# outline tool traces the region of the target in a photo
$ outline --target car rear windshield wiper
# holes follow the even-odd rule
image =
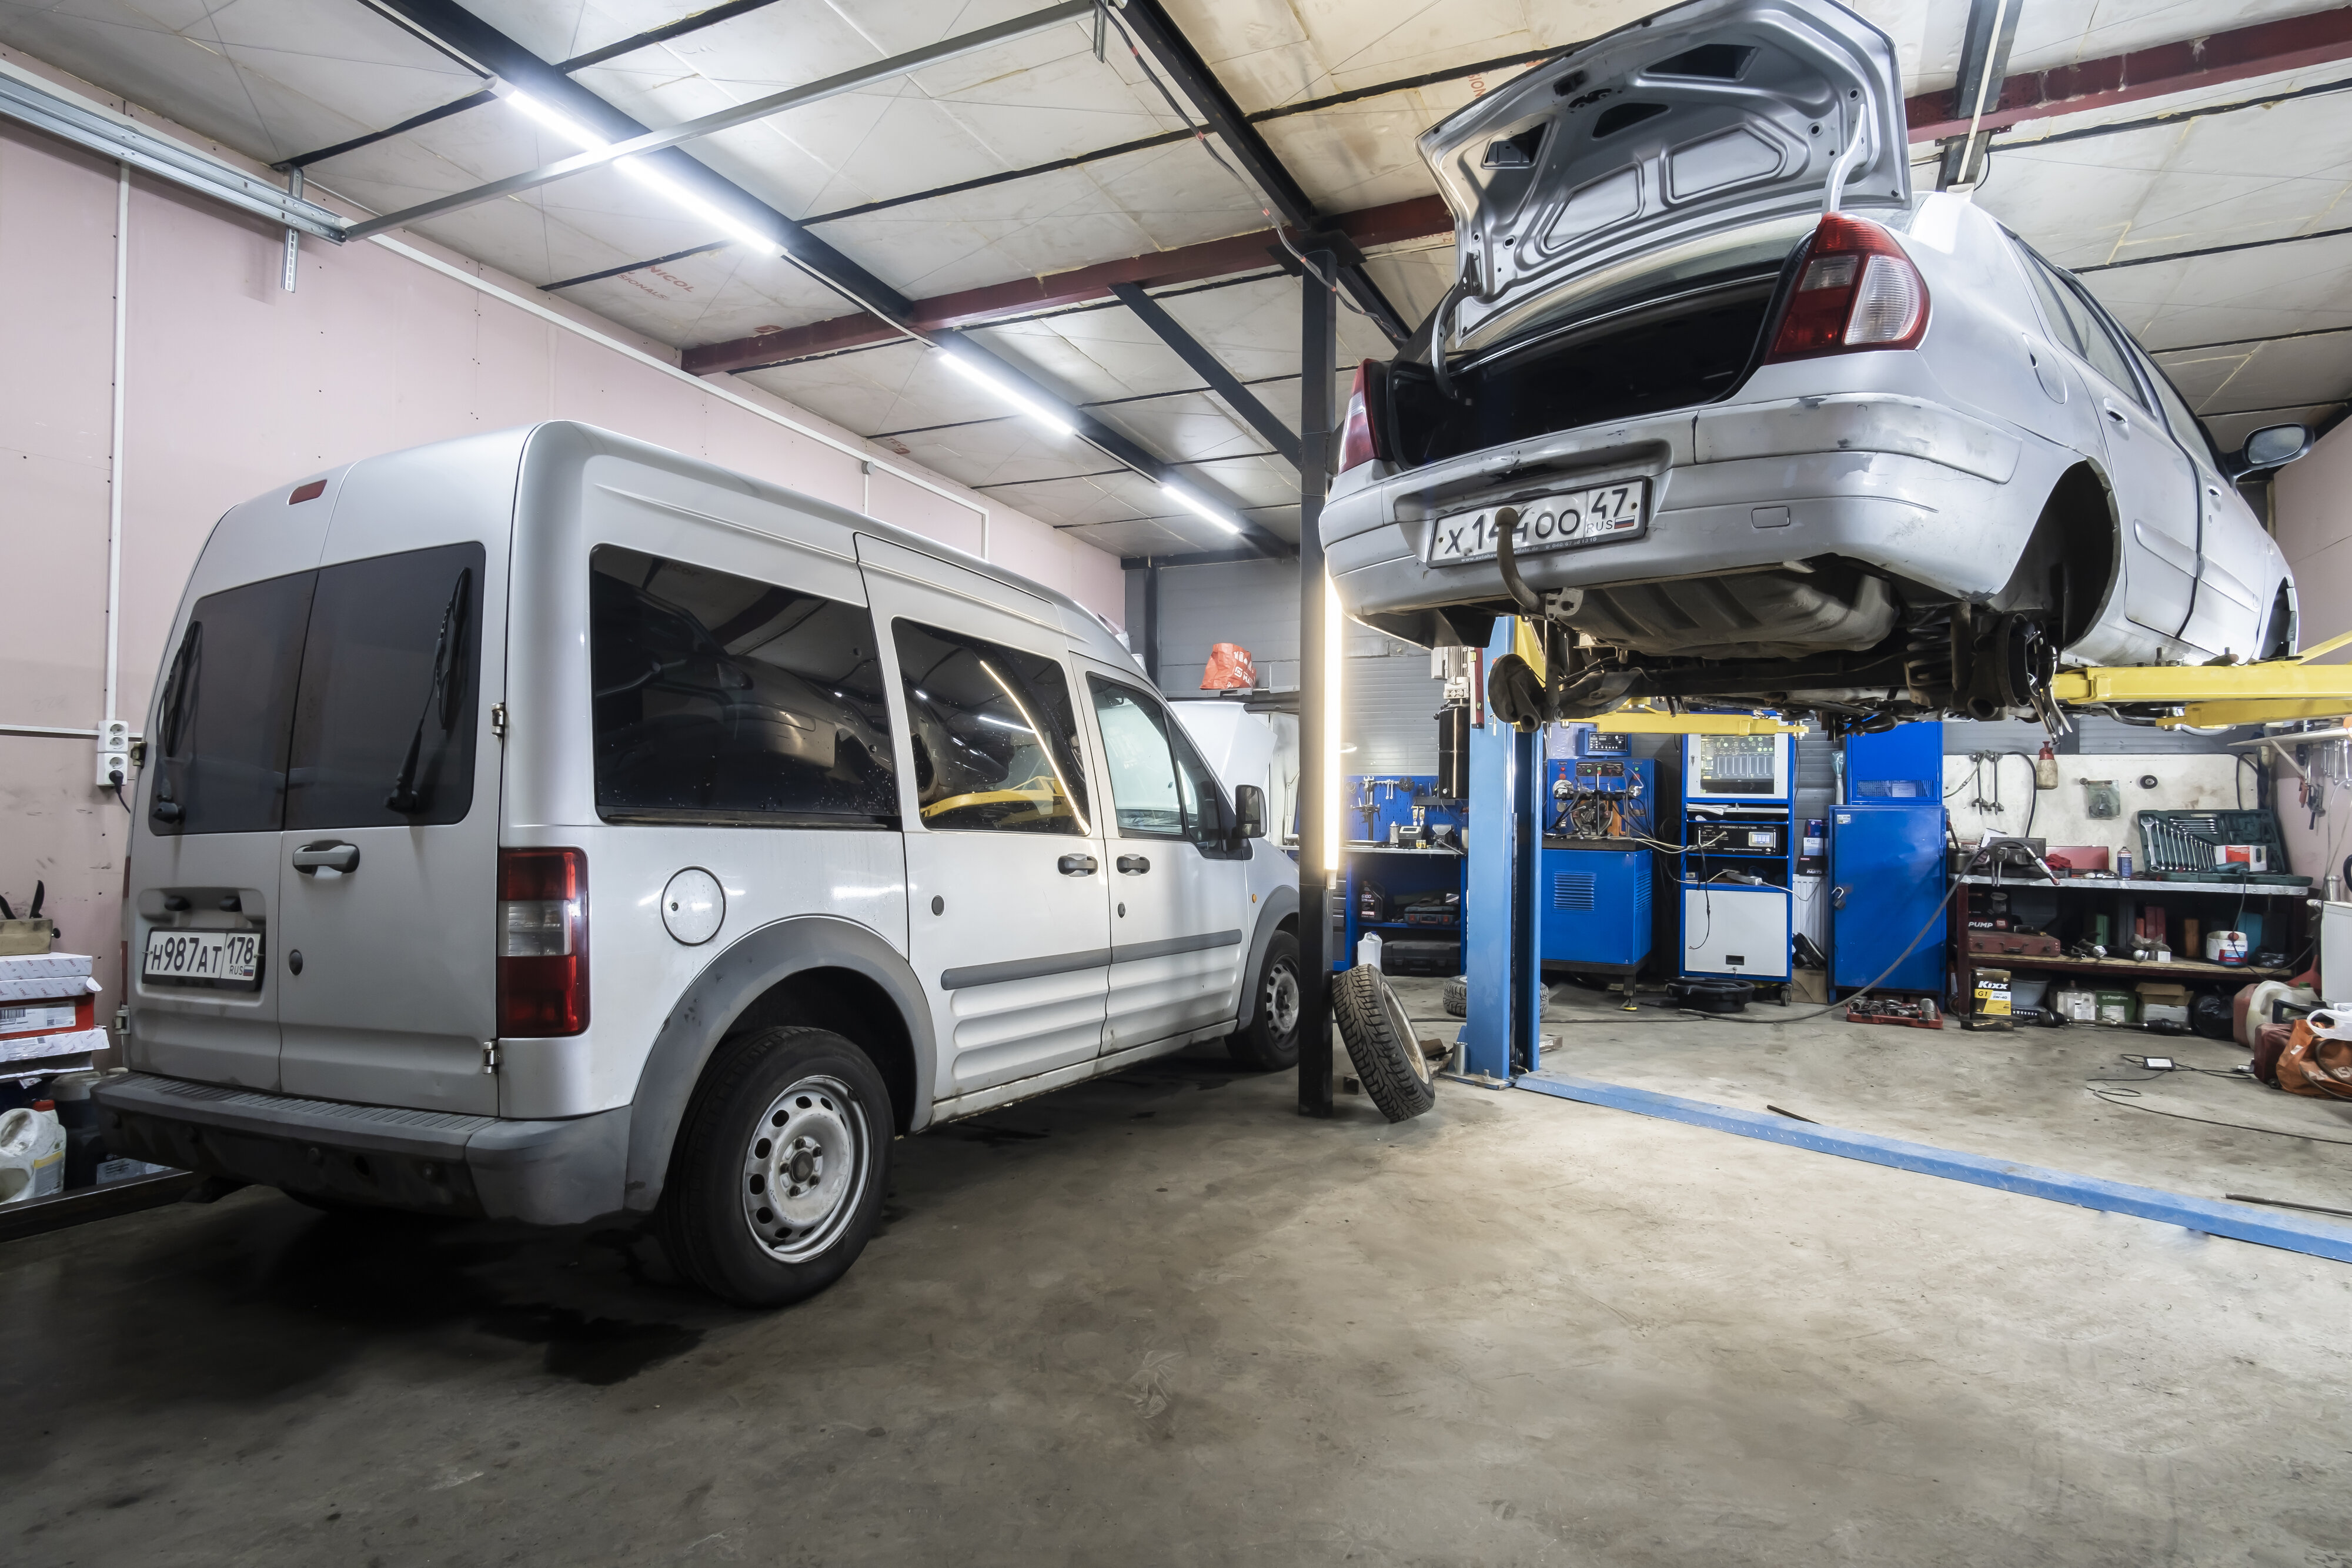
[[[158,761],[165,763],[177,755],[189,721],[202,642],[202,622],[190,622],[164,683],[164,706],[157,735]],[[175,800],[171,773],[167,767],[161,771],[150,812],[158,821],[177,822],[184,816],[184,808]]]
[[[423,809],[414,787],[426,726],[438,702],[441,731],[446,734],[453,730],[462,709],[463,681],[450,678],[456,674],[456,648],[463,633],[463,617],[468,602],[472,571],[470,567],[461,570],[441,620],[425,700],[406,750],[403,765],[385,802],[386,809],[410,816]]]

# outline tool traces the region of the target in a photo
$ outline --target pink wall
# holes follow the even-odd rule
[[[2273,481],[2272,507],[2274,534],[2296,580],[2301,644],[2308,648],[2352,629],[2352,422],[2332,431],[2307,455],[2280,470]],[[2316,879],[2339,867],[2352,846],[2352,800],[2340,792],[2327,802],[2329,813],[2313,823],[2306,810],[2298,806],[2298,789],[2289,768],[2274,768],[2277,807],[2294,870]],[[2326,655],[2321,663],[2337,664],[2352,662],[2352,649]]]
[[[852,507],[869,504],[859,459],[376,245],[306,242],[297,294],[278,289],[279,231],[143,176],[134,176],[131,202],[118,712],[140,730],[176,600],[211,525],[231,504],[320,467],[439,439],[557,417],[584,420]],[[0,124],[0,295],[15,302],[0,315],[0,569],[9,591],[0,652],[0,725],[92,728],[102,716],[117,182],[114,164],[10,123]],[[43,878],[66,949],[98,955],[108,1011],[120,997],[119,908],[125,811],[92,785],[93,741],[0,734],[0,893],[20,901]],[[872,474],[871,514],[993,559],[1124,622],[1124,581],[1117,559],[943,479],[945,497],[878,468]],[[502,287],[660,359],[673,353],[519,283],[436,252]],[[755,388],[729,382],[727,390],[863,451],[863,441]],[[919,474],[906,461],[872,448],[875,458]]]

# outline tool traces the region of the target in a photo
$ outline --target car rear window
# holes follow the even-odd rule
[[[478,650],[485,549],[476,542],[338,564],[319,571],[296,706],[287,781],[286,827],[292,831],[452,823],[467,816],[472,800],[479,677]]]
[[[437,824],[462,821],[472,806],[483,547],[465,543],[354,561],[229,589],[199,600],[169,664],[152,730],[157,778],[149,810],[152,831],[166,835]]]
[[[150,821],[158,834],[277,831],[282,821],[291,715],[317,573],[306,571],[208,594],[196,602],[167,668],[152,730],[155,778]]]
[[[796,589],[604,545],[592,552],[590,629],[597,808],[605,821],[838,826],[896,825],[898,809],[890,727],[873,621],[869,610]]]

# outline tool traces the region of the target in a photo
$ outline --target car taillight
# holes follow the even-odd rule
[[[551,1037],[581,1033],[589,1025],[588,913],[584,852],[575,849],[501,849],[499,862],[499,1031],[501,1037]]]
[[[1824,214],[1810,243],[1802,272],[1789,300],[1766,361],[1773,362],[1861,350],[1915,348],[1924,332],[1929,300],[1925,283],[1893,235],[1877,224],[1839,214]]]
[[[1366,463],[1385,457],[1370,406],[1376,370],[1373,361],[1364,361],[1358,367],[1342,424],[1338,472],[1345,473]]]

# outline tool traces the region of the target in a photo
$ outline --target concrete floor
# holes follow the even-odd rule
[[[2352,1269],[2293,1254],[1547,1098],[1445,1083],[1433,1114],[1391,1128],[1356,1097],[1328,1124],[1297,1117],[1290,1079],[1234,1077],[1219,1052],[1196,1052],[901,1144],[887,1230],[833,1292],[768,1317],[723,1310],[670,1283],[650,1242],[612,1228],[555,1233],[324,1218],[266,1190],[137,1215],[0,1247],[0,1541],[11,1563],[1453,1563],[2352,1564],[2346,1488]],[[2351,1153],[2075,1103],[2091,1044],[2054,1075],[2026,1044],[1821,1024],[1771,1031],[1570,1017],[1558,1066],[1948,1143],[2009,1141],[2038,1160],[2141,1180],[2169,1161],[2188,1190],[2343,1191]]]

